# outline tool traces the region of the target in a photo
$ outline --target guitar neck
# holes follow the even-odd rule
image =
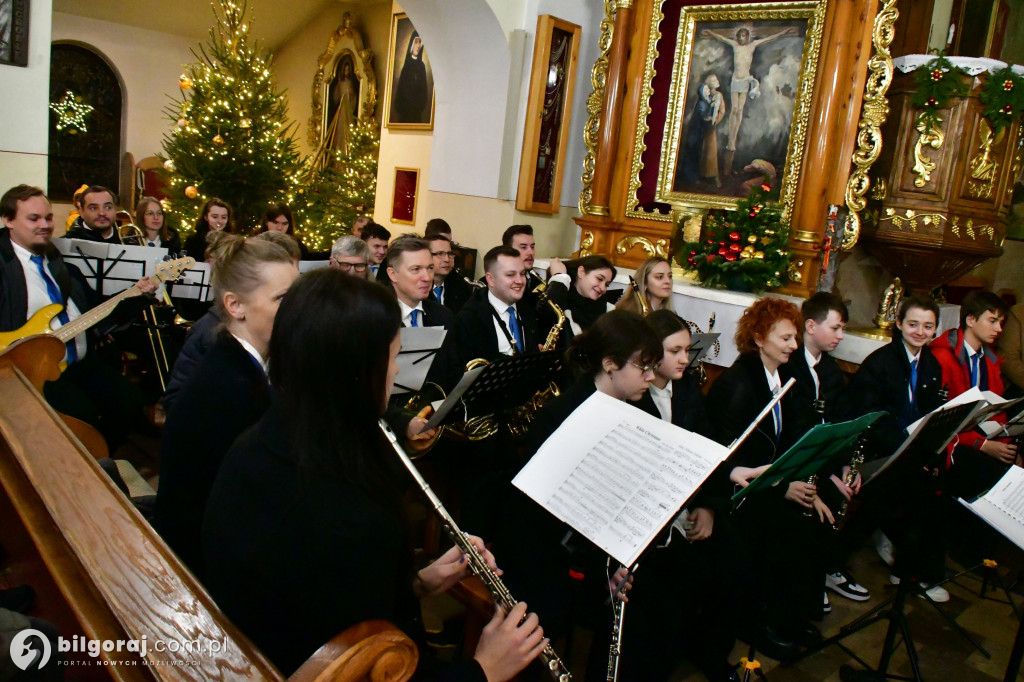
[[[137,283],[90,310],[82,314],[78,318],[55,330],[54,335],[62,341],[67,342],[84,332],[100,321],[107,317],[123,299],[143,294]]]

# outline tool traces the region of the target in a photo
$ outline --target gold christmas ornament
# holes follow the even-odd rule
[[[250,128],[252,124],[250,119],[248,118],[242,118],[239,124],[241,128],[246,129]]]
[[[745,250],[741,252],[740,251],[739,258],[742,260],[749,259],[753,257],[753,253],[749,251]]]
[[[224,144],[225,142],[224,138],[219,134],[217,134],[217,135],[213,137],[212,142],[216,145],[220,146]]]
[[[179,129],[182,129],[186,127],[188,122],[186,118],[182,117],[177,120],[176,124]]]
[[[172,160],[171,159],[167,159],[163,164],[164,168],[169,172],[173,172],[174,168],[174,164]]]
[[[752,256],[756,259],[763,260],[765,256],[764,252],[762,251],[756,251]]]
[[[179,76],[179,85],[181,89],[186,90],[191,89],[192,85],[192,80],[187,74],[183,73]]]
[[[198,195],[198,190],[194,185],[190,185],[185,188],[184,192],[187,198],[192,199],[196,198]]]
[[[756,244],[758,240],[757,236],[755,235],[752,235],[748,236],[747,241],[751,244]]]

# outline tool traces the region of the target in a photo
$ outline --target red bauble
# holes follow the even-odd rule
[[[735,243],[730,245],[729,250],[734,253],[738,252],[742,250],[742,248],[739,244]]]
[[[728,250],[724,247],[720,247],[718,250],[718,255],[720,255],[725,256],[728,252]]]
[[[715,260],[715,255],[711,254],[706,257],[706,261],[707,263],[711,263]]]
[[[736,260],[737,256],[731,253],[725,256],[726,261],[727,261],[731,262]]]
[[[1004,81],[1003,86],[1003,90],[1008,92],[1013,90],[1013,82],[1009,79]]]
[[[739,232],[735,231],[734,231],[730,233],[729,238],[734,241],[737,241],[741,239],[741,236]]]

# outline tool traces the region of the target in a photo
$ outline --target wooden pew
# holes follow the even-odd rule
[[[147,640],[146,658],[127,651],[101,652],[98,658],[75,652],[61,654],[71,663],[65,670],[67,680],[285,680],[279,671],[222,613],[205,590],[102,471],[94,459],[16,366],[13,358],[4,355],[0,357],[0,537],[12,565],[4,580],[8,585],[28,583],[37,589],[37,605],[31,615],[53,622],[67,641],[74,636],[107,641]],[[409,679],[419,659],[415,644],[387,622],[375,621],[351,627],[321,648],[290,678],[299,682],[353,681],[400,682]],[[282,623],[284,629],[298,624]]]

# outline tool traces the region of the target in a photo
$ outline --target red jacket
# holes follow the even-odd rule
[[[941,366],[943,386],[948,387],[949,398],[953,398],[972,388],[970,369],[963,331],[959,329],[953,329],[938,336],[929,346]],[[982,350],[984,363],[988,381],[988,390],[1001,396],[1004,390],[1000,367],[1002,360],[990,347],[984,346]],[[972,431],[959,434],[950,447],[950,453],[955,443],[979,449],[986,438],[982,434]],[[1006,416],[1001,414],[994,417],[998,421],[1004,421]]]

